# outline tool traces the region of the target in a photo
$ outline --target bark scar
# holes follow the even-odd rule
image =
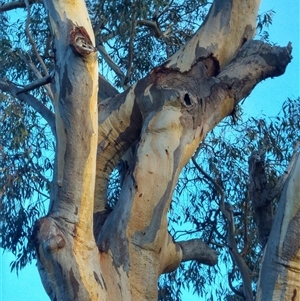
[[[97,51],[97,48],[93,46],[93,44],[86,30],[83,26],[77,26],[75,25],[70,32],[71,44],[74,48],[76,52],[83,56],[85,56]]]

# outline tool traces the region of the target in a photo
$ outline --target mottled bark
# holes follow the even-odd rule
[[[201,256],[192,242],[175,242],[167,231],[167,213],[179,174],[207,133],[234,109],[235,105],[249,94],[258,82],[266,78],[281,75],[290,60],[291,47],[272,47],[259,41],[252,41],[259,1],[237,0],[216,0],[206,20],[193,39],[163,65],[153,70],[144,78],[120,94],[105,82],[106,88],[99,90],[99,116],[97,125],[97,91],[98,79],[94,37],[83,0],[71,1],[44,1],[49,13],[56,51],[56,69],[54,85],[57,142],[55,172],[51,193],[51,206],[48,216],[38,221],[36,229],[36,241],[40,271],[51,300],[157,300],[157,280],[161,274],[175,269],[182,261],[194,259],[210,265],[217,261],[212,250],[208,256]],[[105,211],[107,181],[112,170],[124,154],[134,145],[127,172],[124,177],[120,199],[112,212]]]
[[[49,14],[56,56],[56,67],[53,83],[56,130],[56,153],[54,175],[51,191],[51,202],[49,214],[38,222],[36,226],[36,242],[39,265],[43,282],[52,300],[104,300],[104,286],[101,274],[98,250],[93,237],[93,205],[96,157],[97,139],[97,106],[98,74],[97,53],[94,47],[94,36],[84,1],[75,1],[70,2],[62,1],[44,1]]]
[[[214,60],[208,53],[206,58],[197,62],[189,72],[182,74],[177,70],[169,69],[164,66],[153,70],[149,75],[125,92],[101,104],[99,133],[98,168],[97,172],[103,177],[103,188],[112,169],[131,143],[139,138],[132,164],[125,178],[119,202],[108,218],[97,238],[97,242],[102,252],[112,252],[113,259],[118,258],[116,265],[125,267],[133,285],[139,284],[138,279],[148,283],[147,288],[136,287],[136,291],[157,298],[152,294],[159,274],[170,266],[174,267],[182,261],[182,253],[170,240],[166,229],[167,225],[166,214],[170,204],[172,194],[180,171],[195,151],[199,143],[205,136],[221,119],[230,114],[236,104],[250,93],[259,79],[282,73],[290,59],[290,48],[272,48],[268,45],[257,41],[248,41],[232,62],[220,72],[216,72]],[[140,275],[135,272],[146,268],[149,274]],[[95,197],[96,203],[101,195],[98,190]],[[120,247],[127,254],[120,257]],[[273,57],[272,63],[264,58]],[[150,283],[149,275],[155,275]],[[96,184],[96,191],[102,186]],[[151,294],[147,289],[152,286]],[[125,115],[129,108],[130,115]],[[138,128],[142,125],[141,134]],[[131,270],[132,265],[135,269]]]

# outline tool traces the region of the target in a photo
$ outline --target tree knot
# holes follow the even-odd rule
[[[76,26],[74,27],[73,27],[70,33],[71,41],[71,45],[73,46],[77,53],[82,54],[80,55],[84,56],[88,55],[97,51],[97,48],[93,46],[92,42],[85,28],[81,26]]]

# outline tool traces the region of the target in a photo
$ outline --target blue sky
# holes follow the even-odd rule
[[[256,117],[262,114],[270,116],[275,116],[279,111],[283,102],[288,98],[294,99],[300,96],[299,89],[299,66],[299,31],[300,27],[299,18],[299,1],[291,0],[281,1],[263,0],[260,11],[263,12],[272,9],[276,12],[273,19],[273,25],[269,28],[270,40],[277,45],[284,46],[291,40],[293,47],[293,59],[291,63],[287,68],[286,72],[283,76],[273,79],[269,79],[259,84],[243,104],[244,111],[247,115]],[[10,269],[9,264],[13,258],[10,254],[0,254],[1,258],[0,265],[0,300],[11,301],[17,301],[21,300],[26,301],[47,301],[49,299],[44,291],[35,265],[28,266],[20,272],[18,278],[15,273],[10,273]],[[185,292],[183,300],[195,301],[201,299]]]

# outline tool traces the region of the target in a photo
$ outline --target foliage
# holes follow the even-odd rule
[[[53,160],[50,155],[53,154],[53,137],[48,127],[35,111],[19,102],[12,99],[8,96],[1,94],[1,109],[0,122],[2,126],[2,130],[0,140],[0,207],[1,232],[6,234],[0,238],[1,247],[12,252],[16,256],[16,260],[12,265],[17,271],[24,266],[34,258],[33,248],[30,242],[30,237],[31,231],[36,220],[40,217],[46,214],[46,208],[49,198],[49,178],[52,176]]]
[[[119,89],[124,88],[146,75],[153,67],[161,64],[191,37],[203,20],[210,6],[209,2],[192,0],[184,1],[149,0],[143,1],[97,0],[99,1],[86,1],[96,35],[97,45],[99,50],[100,72]],[[35,257],[30,240],[32,226],[37,219],[45,214],[49,201],[49,188],[54,158],[54,138],[48,126],[38,113],[25,104],[6,93],[0,93],[0,121],[1,125],[0,146],[0,209],[1,243],[2,248],[16,255],[16,259],[11,266],[18,271]],[[227,120],[211,133],[201,145],[195,160],[224,190],[227,200],[234,208],[238,248],[242,252],[252,274],[254,290],[258,275],[261,252],[256,239],[256,228],[253,221],[248,190],[248,171],[247,160],[252,151],[263,145],[266,150],[269,182],[276,182],[289,162],[295,141],[299,140],[300,99],[286,101],[280,114],[274,119],[252,119],[233,125]],[[159,283],[159,292],[160,300],[181,300],[181,289],[187,289],[199,295],[206,295],[206,300],[215,299],[209,288],[213,283],[219,299],[230,298],[230,290],[224,278],[228,271],[233,271],[232,282],[237,289],[241,286],[241,279],[230,258],[226,241],[226,223],[219,209],[220,197],[213,184],[191,161],[182,172],[174,194],[169,214],[169,231],[176,240],[194,237],[198,237],[220,252],[218,267],[206,267],[194,262],[183,263],[175,272],[161,276]],[[52,48],[50,31],[44,8],[41,3],[35,3],[30,6],[30,16],[26,7],[15,11],[1,12],[0,25],[7,30],[1,31],[0,42],[0,79],[8,80],[22,87],[33,81],[54,71],[54,49]],[[116,203],[120,189],[118,173],[112,175],[108,196],[112,206]],[[30,93],[53,111],[51,96],[45,88],[40,88]],[[269,38],[263,29],[272,22],[272,10],[259,17],[258,26],[263,39]],[[2,0],[1,5],[9,2]]]

